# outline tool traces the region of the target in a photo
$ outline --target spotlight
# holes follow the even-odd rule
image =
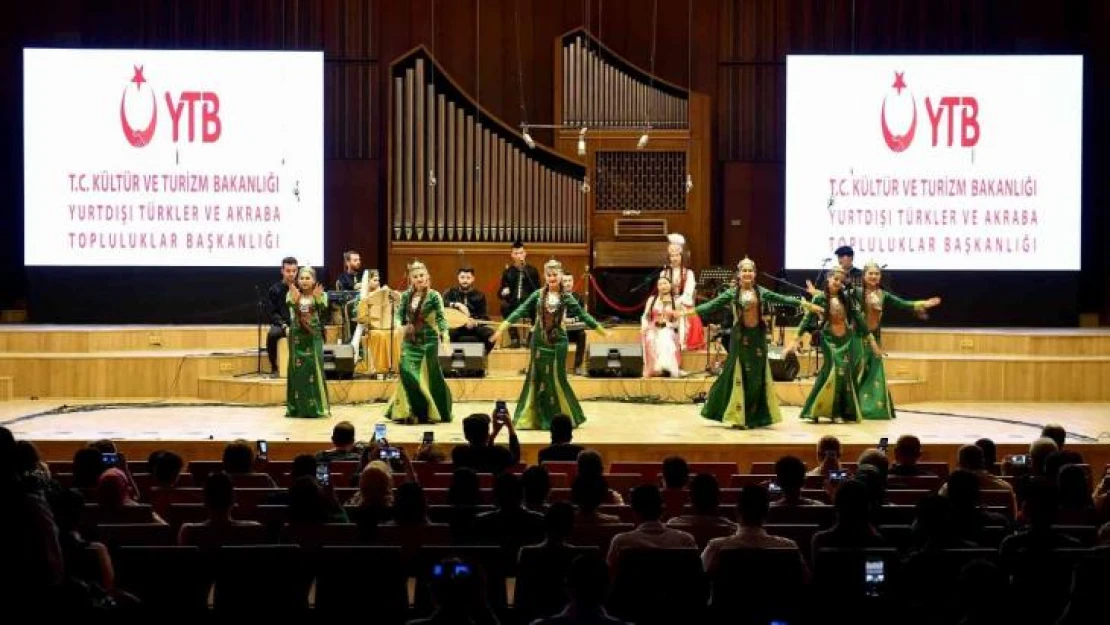
[[[429,170],[428,181],[428,187],[435,187],[438,183],[434,170]]]
[[[578,156],[586,156],[587,152],[586,147],[585,136],[588,129],[587,127],[584,127],[580,130],[577,142],[577,152]]]
[[[529,133],[527,126],[523,126],[522,132],[523,138],[525,142],[530,149],[535,149],[536,145],[534,140]]]
[[[637,144],[637,149],[643,150],[648,144],[649,140],[648,131],[646,130],[640,137]]]
[[[589,193],[591,189],[589,182],[589,178],[587,174],[583,180],[582,185],[581,183],[580,189],[582,193]]]
[[[692,191],[694,184],[693,179],[691,174],[687,173],[685,181],[685,191],[688,195]]]

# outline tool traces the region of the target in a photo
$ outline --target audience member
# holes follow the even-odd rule
[[[155,487],[165,489],[176,487],[182,471],[185,465],[182,457],[173,451],[161,451],[153,454],[148,462]]]
[[[663,511],[663,500],[659,487],[652,485],[642,485],[633,489],[631,496],[633,510],[640,524],[634,530],[615,535],[610,545],[607,561],[615,569],[618,564],[621,551],[625,549],[662,548],[696,548],[697,544],[693,536],[686,532],[669,528],[660,522]]]
[[[456,507],[472,507],[481,505],[481,496],[480,479],[474,470],[464,467],[454,469],[447,494],[447,504]]]
[[[606,483],[604,476],[604,463],[601,455],[597,450],[587,449],[580,453],[577,459],[577,477],[595,481],[602,483]],[[620,494],[606,486],[606,490],[607,494],[603,502],[612,505],[623,505],[624,501]]]
[[[771,503],[771,507],[792,507],[822,505],[820,501],[802,497],[802,490],[805,484],[806,472],[804,463],[798,458],[793,456],[784,456],[775,462],[776,483],[781,491],[781,497]]]
[[[1053,441],[1059,450],[1064,450],[1067,435],[1066,430],[1061,424],[1048,424],[1043,427],[1040,436],[1043,438],[1047,438]]]
[[[493,492],[496,510],[479,514],[473,521],[474,536],[500,545],[515,555],[520,546],[537,543],[544,536],[544,517],[540,514],[523,508],[523,488],[519,477],[508,472],[498,475],[495,481]]]
[[[1053,482],[1058,478],[1060,470],[1067,465],[1079,465],[1083,464],[1081,455],[1069,449],[1062,449],[1049,454],[1045,462],[1045,477],[1048,481]]]
[[[547,469],[540,465],[533,465],[524,470],[521,477],[524,494],[524,507],[534,512],[543,513],[545,509],[551,488],[551,480]]]
[[[901,477],[927,476],[932,474],[922,469],[918,464],[922,454],[922,445],[920,439],[913,435],[902,435],[897,439],[894,450],[895,463],[890,469],[890,475],[895,475]]]
[[[204,504],[208,520],[200,523],[184,523],[178,533],[178,544],[188,546],[198,546],[204,549],[213,549],[232,542],[234,538],[229,535],[229,528],[248,527],[259,527],[259,522],[233,519],[232,513],[234,506],[234,487],[230,476],[221,471],[207,475],[204,487]]]
[[[570,600],[565,610],[557,615],[536,621],[533,625],[624,625],[624,622],[609,616],[604,609],[604,603],[608,595],[609,581],[609,570],[599,556],[584,555],[577,558],[572,562],[567,579],[567,590]]]
[[[123,470],[116,468],[110,468],[103,472],[99,478],[96,491],[100,517],[99,521],[103,523],[124,522],[134,522],[129,518],[118,520],[120,508],[143,506],[132,497],[129,482]],[[151,522],[165,524],[164,520],[152,510],[151,515]]]
[[[497,474],[510,469],[520,461],[520,443],[508,414],[495,414],[493,418],[494,432],[490,432],[491,418],[484,414],[471,414],[463,420],[464,437],[469,443],[457,446],[452,450],[452,461],[455,466],[470,468],[476,472]],[[497,435],[503,427],[509,430],[509,448],[494,444]]]
[[[571,501],[576,506],[575,525],[615,524],[621,522],[618,516],[598,512],[598,508],[602,505],[610,492],[603,478],[597,479],[581,476],[577,476],[572,484],[571,493]]]
[[[331,449],[320,451],[315,456],[316,462],[357,461],[361,459],[364,445],[356,441],[356,430],[354,425],[348,421],[341,421],[334,426],[331,439],[333,445]]]
[[[277,488],[277,485],[268,474],[254,472],[254,453],[250,445],[246,440],[239,439],[227,445],[224,451],[222,463],[223,469],[232,479],[233,483],[240,487]]]
[[[101,475],[106,469],[101,451],[91,447],[87,447],[76,450],[72,463],[73,470],[72,487],[77,489],[86,490],[95,489]]]
[[[424,491],[420,484],[413,482],[406,482],[396,489],[392,520],[385,524],[407,527],[428,525],[427,508],[427,502]]]
[[[1058,451],[1058,447],[1052,439],[1046,438],[1039,438],[1031,444],[1029,451],[1030,474],[1036,477],[1046,477],[1046,466],[1048,457],[1054,452]]]
[[[865,548],[885,546],[885,541],[871,523],[871,512],[868,488],[865,484],[855,480],[849,480],[839,487],[835,495],[834,505],[836,514],[836,521],[830,529],[815,533],[812,540],[812,551],[814,555],[822,548]]]
[[[710,474],[698,474],[690,482],[689,495],[693,513],[672,517],[666,524],[670,527],[678,529],[691,528],[728,528],[735,529],[736,524],[720,515],[719,510],[720,489],[715,477]]]
[[[538,461],[541,465],[546,462],[561,461],[576,461],[578,454],[585,448],[572,443],[573,435],[573,423],[570,417],[564,414],[556,414],[552,418],[549,428],[551,444],[538,452]]]
[[[110,592],[114,587],[114,571],[110,553],[103,543],[86,541],[81,534],[82,515],[85,502],[81,494],[74,490],[58,490],[52,494],[49,501],[54,520],[57,526],[58,538],[65,569],[68,577],[95,584]],[[90,551],[94,554],[91,560],[88,555]]]
[[[977,559],[965,565],[959,575],[956,585],[959,594],[957,598],[963,615],[960,625],[1002,625],[1017,622],[1010,618],[1010,598],[1007,592],[1007,577],[1000,567],[986,559]]]
[[[763,527],[764,522],[769,512],[770,501],[767,489],[759,485],[750,485],[742,488],[737,506],[739,526],[735,534],[731,536],[711,539],[702,554],[703,567],[707,573],[712,574],[716,571],[717,563],[721,551],[740,548],[747,549],[792,549],[798,552],[798,560],[803,560],[801,553],[795,541],[787,538],[769,535]],[[801,567],[805,570],[804,560]]]
[[[269,494],[264,501],[264,505],[269,505],[286,506],[290,505],[292,497],[291,493],[293,484],[300,478],[305,477],[315,480],[317,463],[314,457],[308,454],[298,454],[293,460],[291,464],[290,475],[290,488]]]
[[[1056,483],[1059,495],[1059,512],[1056,522],[1061,524],[1076,525],[1091,525],[1097,522],[1094,505],[1087,473],[1083,466],[1076,464],[1068,464],[1061,468],[1058,474]]]
[[[975,441],[974,445],[979,448],[983,453],[983,466],[986,471],[995,475],[1001,475],[1001,468],[998,462],[997,451],[996,445],[992,439],[988,438],[981,438]]]
[[[663,460],[662,467],[663,488],[670,490],[683,490],[688,486],[690,479],[690,472],[688,464],[684,458],[677,456],[669,456]]]
[[[302,476],[295,479],[289,491],[288,519],[290,524],[303,525],[310,525],[330,523],[345,523],[349,521],[343,508],[336,503],[334,496],[321,487],[313,477],[307,476]]]
[[[916,517],[912,527],[914,548],[918,551],[936,551],[947,549],[976,547],[977,544],[954,535],[952,505],[949,498],[938,495],[928,495],[918,501],[916,505]]]
[[[1017,502],[1012,485],[1008,482],[992,474],[987,470],[983,451],[981,447],[974,445],[964,445],[958,449],[957,468],[968,472],[976,476],[980,490],[1001,490],[1010,492],[1010,516],[1017,515]],[[947,482],[939,489],[938,494],[943,496],[947,495]]]
[[[494,624],[498,622],[485,604],[484,593],[479,572],[471,569],[471,566],[459,559],[449,558],[434,564],[430,582],[434,611],[428,618],[408,621],[408,625],[425,625]]]
[[[14,452],[14,458],[16,469],[28,489],[42,494],[49,497],[50,494],[61,489],[61,485],[52,478],[47,464],[41,460],[37,447],[31,441],[21,440],[15,443]]]
[[[877,518],[880,509],[889,503],[887,497],[887,482],[882,471],[870,463],[860,464],[854,477],[855,480],[865,485],[867,489],[869,503],[872,509],[873,517]]]
[[[820,438],[817,444],[817,466],[808,473],[808,475],[819,476],[825,476],[831,471],[840,470],[841,444],[837,437],[829,435],[825,435]]]
[[[566,502],[555,502],[548,507],[544,515],[544,538],[536,547],[553,548],[560,548],[568,546],[567,541],[573,530],[575,512],[573,506]]]
[[[1004,565],[1012,564],[1019,556],[1020,551],[1047,551],[1060,548],[1078,548],[1082,545],[1075,539],[1054,529],[1052,525],[1056,517],[1058,506],[1058,494],[1054,485],[1046,482],[1038,481],[1031,481],[1025,486],[1021,514],[1027,524],[1025,528],[1003,539],[1000,548],[1000,558]]]
[[[945,494],[951,503],[952,527],[954,537],[977,544],[988,544],[987,527],[1009,527],[1009,522],[1004,516],[984,510],[980,504],[980,489],[978,476],[970,471],[958,468],[949,475],[945,488]]]
[[[392,519],[393,493],[393,481],[391,469],[384,461],[376,460],[369,463],[360,474],[358,490],[347,503],[350,520],[359,526],[359,532],[363,539],[368,539],[373,536],[378,525]]]
[[[890,472],[889,467],[889,460],[884,452],[878,449],[870,448],[863,451],[860,455],[857,462],[857,466],[861,468],[866,465],[874,467],[880,474],[883,482],[885,483]]]

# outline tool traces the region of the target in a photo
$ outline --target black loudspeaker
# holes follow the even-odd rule
[[[355,354],[354,347],[348,344],[326,344],[323,348],[323,359],[322,368],[326,379],[353,379],[355,363]]]
[[[590,343],[588,350],[587,369],[590,377],[630,377],[635,378],[642,377],[644,364],[642,346],[634,343],[602,343],[598,344]]]
[[[438,357],[441,369],[445,377],[485,377],[488,364],[483,343],[473,343],[460,342],[452,343],[451,354],[440,353]]]
[[[768,361],[773,381],[783,381],[787,382],[794,381],[798,376],[800,372],[800,364],[796,354],[792,353],[785,357],[783,356],[781,347],[775,346],[768,346]]]

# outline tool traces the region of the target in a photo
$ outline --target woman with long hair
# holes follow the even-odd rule
[[[289,327],[290,358],[288,363],[286,416],[314,418],[330,416],[330,411],[326,383],[322,370],[324,334],[323,316],[327,311],[327,301],[322,287],[317,281],[315,271],[311,266],[300,267],[286,297],[292,323]]]
[[[660,275],[668,279],[672,286],[672,292],[680,303],[687,308],[695,307],[696,277],[694,271],[686,266],[687,252],[685,245],[686,241],[683,235],[675,233],[668,235],[667,263]],[[684,316],[678,320],[682,348],[686,350],[698,350],[705,346],[706,341],[703,323],[698,316]]]
[[[822,331],[821,349],[825,358],[813,387],[804,405],[800,417],[816,423],[823,417],[835,421],[857,421],[862,413],[857,383],[863,371],[864,362],[862,341],[866,343],[877,357],[882,357],[877,344],[867,329],[867,324],[860,311],[852,305],[852,300],[844,282],[846,273],[838,266],[829,273],[824,291],[814,297],[813,303],[819,310],[809,309],[803,317],[797,333],[799,337],[820,327]],[[784,349],[784,354],[792,353],[797,349],[798,337]]]
[[[923,316],[925,311],[941,304],[941,298],[935,297],[925,300],[909,301],[899,297],[882,287],[882,269],[876,262],[870,261],[863,267],[863,284],[860,297],[867,329],[881,349],[881,329],[884,311],[892,308],[911,311]],[[883,361],[877,350],[862,350],[863,371],[858,384],[859,391],[860,417],[867,420],[889,420],[895,417],[894,403],[887,383]]]
[[[571,316],[581,320],[588,327],[606,335],[601,325],[579,305],[577,300],[565,289],[562,280],[563,269],[561,263],[552,259],[544,265],[544,285],[533,293],[504,320],[490,340],[495,344],[504,330],[524,317],[534,319],[530,365],[515,409],[514,426],[520,429],[548,429],[554,416],[561,413],[570,416],[575,426],[581,425],[586,418],[567,379],[565,368],[568,349],[568,339],[563,324],[564,316]]]
[[[730,307],[734,321],[730,339],[729,354],[720,375],[711,388],[701,412],[703,418],[724,422],[741,429],[767,426],[781,420],[781,414],[774,388],[768,360],[767,330],[762,313],[762,302],[799,307],[813,306],[802,299],[781,295],[756,284],[756,264],[746,257],[738,263],[738,279],[736,284],[723,292],[714,299],[684,313],[688,315],[710,313],[725,307]]]
[[[435,423],[451,421],[452,397],[439,364],[438,354],[441,345],[449,350],[450,342],[441,294],[430,288],[430,279],[427,267],[421,262],[415,261],[408,265],[409,288],[401,296],[395,315],[396,323],[402,327],[404,336],[399,370],[400,378],[385,414],[385,418],[404,423]]]
[[[644,357],[644,369],[643,376],[647,378],[661,376],[678,377],[682,375],[681,366],[681,341],[680,332],[681,318],[676,319],[674,312],[683,312],[685,308],[673,292],[671,280],[662,275],[657,281],[655,290],[647,302],[641,321],[641,339]]]

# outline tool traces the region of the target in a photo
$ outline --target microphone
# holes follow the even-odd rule
[[[835,200],[834,196],[830,195],[829,200],[828,198],[827,208],[831,208],[834,204]]]
[[[822,266],[823,266],[831,261],[832,259],[831,257],[827,257],[822,260]]]

